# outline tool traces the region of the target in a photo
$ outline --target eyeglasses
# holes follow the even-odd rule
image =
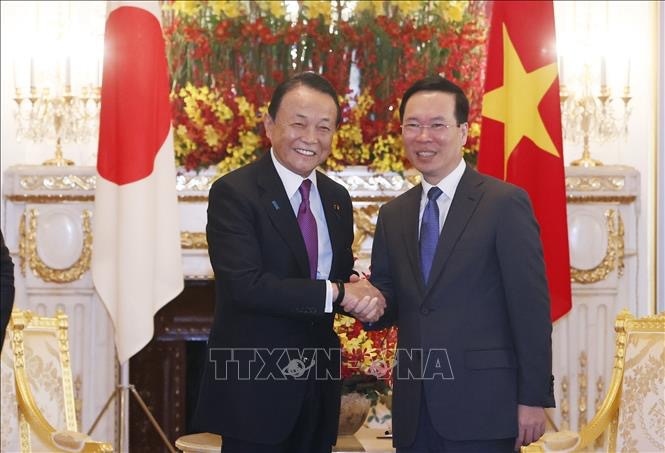
[[[450,128],[454,127],[458,128],[467,123],[462,123],[453,125],[440,122],[427,125],[416,123],[410,123],[402,124],[401,127],[404,135],[415,136],[419,135],[423,129],[430,129],[430,132],[435,135],[444,135]]]

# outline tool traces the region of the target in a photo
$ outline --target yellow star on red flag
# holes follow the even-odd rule
[[[487,42],[487,60],[482,113],[483,117],[477,170],[523,188],[528,193],[540,228],[550,300],[551,320],[557,320],[570,311],[572,306],[563,148],[560,101],[557,73],[556,36],[554,18],[554,6],[551,0],[504,0],[491,2],[491,16]]]
[[[554,62],[530,72],[526,71],[509,35],[505,24],[503,24],[503,85],[486,93],[483,98],[482,116],[504,123],[504,176],[509,157],[524,136],[531,139],[537,147],[554,156],[559,157],[560,155],[544,123],[538,108],[540,102],[545,94],[550,88],[557,76],[557,68]]]

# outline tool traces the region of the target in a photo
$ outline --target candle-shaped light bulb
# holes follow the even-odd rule
[[[603,87],[607,86],[606,73],[606,61],[604,55],[601,59],[600,78],[602,88]]]
[[[35,69],[34,58],[30,58],[30,87],[31,89],[36,87],[35,80]]]
[[[12,70],[13,78],[14,89],[17,93],[19,86],[17,70],[17,64],[16,60],[13,60],[13,72]]]
[[[564,70],[564,57],[560,55],[559,60],[559,81],[560,85],[565,85]]]
[[[627,64],[626,77],[625,87],[628,88],[630,87],[630,77],[631,65],[631,61],[629,57]]]
[[[70,57],[67,57],[65,61],[65,87],[67,88],[71,88],[71,62]]]

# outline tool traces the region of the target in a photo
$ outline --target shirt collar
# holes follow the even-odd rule
[[[436,185],[447,197],[447,198],[452,200],[466,167],[465,160],[462,158],[456,168],[445,177]],[[429,183],[423,178],[422,178],[421,182],[423,190],[423,196],[426,197],[430,189],[434,186]]]
[[[313,187],[317,188],[317,179],[315,175],[316,170],[313,170],[307,178],[305,178],[287,168],[278,161],[274,154],[274,150],[271,148],[270,154],[272,161],[285,189],[288,198],[291,199],[298,190],[304,179],[309,179],[312,183]]]

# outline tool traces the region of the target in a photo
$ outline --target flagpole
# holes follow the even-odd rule
[[[120,436],[119,452],[129,452],[129,406],[128,402],[129,380],[129,360],[128,360],[121,364],[120,377],[120,425]]]

